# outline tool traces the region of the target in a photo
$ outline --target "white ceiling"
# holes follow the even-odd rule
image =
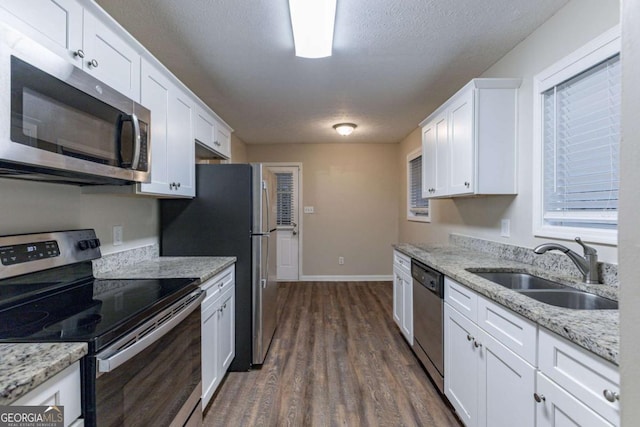
[[[96,0],[100,5],[118,21],[235,130],[237,136],[249,144],[266,143],[361,142],[391,143],[400,141],[440,104],[473,77],[477,77],[564,5],[566,0],[338,0],[336,16],[333,57],[319,59],[295,58],[287,0]],[[358,130],[347,139],[336,134],[331,125],[344,121],[358,123]]]

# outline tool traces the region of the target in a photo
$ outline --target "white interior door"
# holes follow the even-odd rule
[[[292,281],[298,280],[299,276],[299,237],[300,233],[299,220],[299,180],[300,168],[296,166],[269,167],[269,169],[276,175],[277,203],[277,280]]]

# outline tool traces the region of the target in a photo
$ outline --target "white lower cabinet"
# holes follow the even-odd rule
[[[413,345],[413,293],[411,271],[411,259],[396,251],[394,251],[394,273],[393,314],[394,320],[402,332],[409,345]]]
[[[512,351],[507,345],[513,346],[511,337],[532,336],[535,344],[535,324],[478,295],[473,291],[447,278],[445,283],[444,334],[445,375],[445,394],[466,426],[473,427],[509,427],[514,426],[535,427],[535,407],[532,395],[535,389],[535,367],[520,356],[528,352],[517,347]],[[486,331],[483,326],[493,332],[495,336]]]
[[[449,278],[445,278],[444,337],[445,375],[445,394],[465,425],[469,427],[507,427],[619,426],[619,371],[615,365],[553,333],[504,307],[489,300]]]
[[[205,409],[223,378],[235,356],[235,280],[234,267],[233,265],[201,285],[202,289],[207,292],[201,308],[202,316],[202,338],[202,408]]]
[[[572,426],[595,427],[611,427],[615,425],[608,422],[568,392],[545,376],[543,373],[537,372],[537,378],[536,395],[540,401],[537,405],[536,412],[536,427],[567,427]]]
[[[619,425],[620,419],[619,385],[620,381],[618,367],[557,335],[541,328],[539,332],[538,349],[538,365],[539,369],[537,393],[541,400],[538,404],[538,426],[561,426],[568,425],[601,426]],[[586,413],[582,408],[589,408]],[[573,424],[567,421],[572,420]]]
[[[83,425],[83,421],[81,418],[81,389],[80,362],[77,361],[20,398],[11,404],[14,406],[64,406],[64,426],[66,427],[71,425],[76,426]]]

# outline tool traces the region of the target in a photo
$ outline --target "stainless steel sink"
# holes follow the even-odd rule
[[[552,305],[562,307],[573,309],[589,310],[610,309],[618,309],[618,302],[593,294],[577,290],[521,290],[520,293],[541,302]]]
[[[473,273],[507,288],[515,290],[540,289],[570,289],[572,288],[542,278],[525,273],[506,272],[502,271],[476,272],[474,271]]]
[[[618,302],[610,299],[586,292],[542,278],[525,273],[498,271],[469,271],[475,274],[500,285],[513,290],[536,300],[551,305],[573,309],[589,310],[604,309],[618,309]]]

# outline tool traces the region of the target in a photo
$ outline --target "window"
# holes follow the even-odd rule
[[[619,44],[619,33],[615,28],[536,77],[536,113],[535,126],[538,130],[535,143],[536,153],[534,157],[537,186],[534,190],[535,224],[535,234],[541,236],[567,238],[578,236],[600,243],[617,243],[620,125],[620,89],[621,85]]]
[[[280,172],[275,173],[277,181],[277,225],[282,226],[293,226],[295,222],[294,213],[294,190],[293,173],[289,172]]]
[[[410,153],[407,158],[407,186],[408,190],[407,201],[408,206],[407,215],[407,220],[413,221],[430,222],[429,199],[422,199],[422,161],[421,148]]]

